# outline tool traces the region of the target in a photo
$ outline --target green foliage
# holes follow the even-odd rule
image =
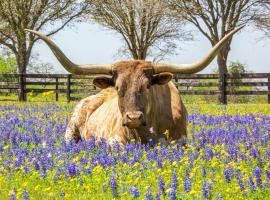
[[[3,73],[1,74],[8,73],[16,73],[16,61],[15,57],[0,57],[0,74]]]
[[[247,67],[243,64],[238,61],[234,62],[231,62],[229,66],[228,67],[228,73],[231,74],[238,74],[247,72]]]

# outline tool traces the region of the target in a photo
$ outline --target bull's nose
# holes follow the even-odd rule
[[[130,128],[137,128],[143,125],[144,127],[145,125],[144,114],[142,112],[138,111],[135,111],[131,112],[127,112],[124,117],[123,120],[123,126],[126,126]]]
[[[143,113],[139,111],[134,111],[136,112],[127,112],[126,115],[128,120],[132,121],[137,120],[141,120],[143,117]]]

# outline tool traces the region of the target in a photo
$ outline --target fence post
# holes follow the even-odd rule
[[[175,83],[178,83],[178,79],[179,78],[175,77]],[[177,84],[176,88],[179,89],[178,85]]]
[[[19,74],[19,101],[26,101],[25,86],[25,79],[24,74]]]
[[[268,75],[268,104],[270,104],[270,75]]]
[[[67,102],[70,102],[70,98],[71,90],[70,91],[71,87],[70,89],[71,83],[70,82],[71,78],[71,74],[68,74],[67,79],[67,85],[66,83],[67,87],[67,92],[66,90],[67,96]]]
[[[220,99],[221,103],[225,105],[227,104],[227,100],[226,87],[226,80],[227,76],[224,72],[224,74],[221,74],[220,90],[221,94]]]
[[[56,92],[55,90],[56,94],[55,92],[56,97],[55,95],[56,99],[57,102],[58,100],[58,77],[55,78],[56,84],[56,88],[55,86]]]

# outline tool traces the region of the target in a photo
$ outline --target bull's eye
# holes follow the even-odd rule
[[[119,91],[119,87],[117,86],[114,88],[118,91]]]
[[[151,85],[148,83],[146,86],[147,89],[150,89]]]

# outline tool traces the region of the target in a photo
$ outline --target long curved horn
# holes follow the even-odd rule
[[[58,60],[67,71],[73,74],[80,75],[100,74],[111,74],[112,72],[112,65],[110,64],[91,64],[79,65],[75,64],[67,58],[63,52],[60,49],[50,38],[43,34],[39,32],[32,30],[26,29],[24,30],[32,33],[36,35],[41,39],[46,42]]]
[[[174,73],[178,73],[187,74],[196,73],[202,70],[210,64],[217,54],[218,52],[228,40],[230,38],[237,32],[243,28],[245,26],[241,26],[233,30],[219,41],[205,57],[198,61],[192,64],[180,64],[152,63],[154,70],[155,73],[168,72]]]

